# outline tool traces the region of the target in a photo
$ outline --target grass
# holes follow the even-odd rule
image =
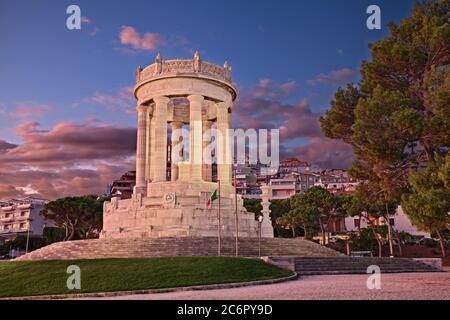
[[[288,276],[293,273],[265,263],[261,260],[229,257],[171,257],[169,258],[134,259],[111,259],[59,261],[16,261],[0,263],[0,298],[41,295],[123,291],[180,287],[187,286],[263,280]],[[70,275],[66,273],[67,267],[71,265],[78,265],[81,270],[81,290],[69,290],[66,285],[67,280]]]

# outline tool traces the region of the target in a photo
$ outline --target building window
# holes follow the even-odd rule
[[[354,219],[354,226],[356,227],[360,227],[360,219]]]
[[[395,219],[394,218],[390,218],[390,220],[389,221],[391,226],[395,226]]]
[[[24,229],[26,227],[25,223],[21,223],[20,225],[20,229]]]

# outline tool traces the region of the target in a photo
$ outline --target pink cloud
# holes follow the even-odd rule
[[[272,90],[274,83],[272,80],[261,80],[258,84],[246,90],[242,90],[240,96],[236,102],[233,114],[233,126],[237,128],[274,129],[280,129],[280,153],[282,157],[290,157],[294,156],[311,163],[316,164],[324,168],[346,168],[350,166],[354,158],[351,147],[341,142],[328,139],[323,135],[319,121],[321,114],[312,110],[307,99],[303,99],[295,104],[285,103],[276,98],[284,95],[274,94],[274,90]],[[306,140],[305,144],[296,148],[289,147],[295,140],[300,138]],[[287,82],[286,85],[288,92],[294,86]]]
[[[118,178],[124,171],[134,169],[134,160],[136,141],[136,129],[116,127],[109,125],[98,125],[94,122],[86,123],[62,122],[47,130],[42,129],[37,121],[21,123],[15,130],[23,142],[17,145],[0,140],[0,175],[1,179],[0,192],[0,199],[16,195],[20,197],[22,190],[35,190],[40,196],[52,199],[57,197],[69,195],[96,194],[104,192],[107,184],[112,180]]]
[[[123,26],[119,34],[120,43],[124,45],[130,45],[134,50],[153,51],[162,41],[161,37],[158,34],[149,32],[144,33],[142,36],[131,26]]]
[[[0,138],[0,151],[3,151],[17,147],[17,145],[6,142],[8,141],[2,140]]]
[[[290,96],[298,90],[298,86],[295,81],[291,81],[284,83],[279,83],[271,79],[260,79],[258,84],[249,89],[249,94],[254,97],[259,98],[281,99]]]
[[[92,19],[86,16],[82,16],[81,19],[81,23],[84,24],[90,24],[92,23]]]
[[[81,19],[81,21],[82,25],[86,25],[81,29],[86,29],[89,35],[93,37],[97,35],[101,30],[98,26],[95,25],[93,19],[90,19],[92,18],[86,16],[82,16]]]
[[[323,137],[311,138],[308,143],[295,149],[291,154],[303,160],[317,165],[322,168],[328,168],[345,169],[350,167],[355,158],[351,146],[341,141],[328,139]]]
[[[122,111],[128,114],[135,114],[136,101],[133,95],[133,88],[130,86],[126,86],[119,89],[113,94],[100,92],[95,92],[91,97],[81,100],[84,102],[105,106],[109,112],[113,112]],[[74,105],[79,106],[80,102]]]
[[[315,85],[319,84],[332,86],[341,85],[346,83],[354,79],[356,75],[356,71],[348,68],[344,68],[339,70],[334,70],[326,74],[323,73],[318,75],[313,79],[306,82],[311,85]]]
[[[21,105],[18,107],[13,111],[9,113],[11,117],[21,119],[32,117],[37,117],[41,116],[46,112],[51,110],[55,108],[55,106],[51,105],[47,105],[43,104],[45,105],[37,105],[33,106],[25,105]],[[30,104],[32,105],[36,103],[30,102],[22,103],[24,104]]]
[[[312,137],[323,136],[319,124],[320,113],[316,113],[311,110],[308,101],[304,99],[295,104],[285,103],[280,100],[289,96],[298,90],[296,82],[292,81],[280,84],[270,79],[262,79],[257,84],[242,92],[236,103],[236,107],[233,116],[234,123],[237,127],[248,128],[276,128],[280,129],[280,139],[289,140],[301,137]]]

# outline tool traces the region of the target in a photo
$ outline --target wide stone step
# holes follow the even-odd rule
[[[366,270],[330,270],[326,271],[303,271],[297,272],[298,274],[302,276],[315,275],[336,275],[357,274],[367,274]],[[384,273],[412,273],[431,272],[440,272],[438,271],[427,271],[411,269],[397,269],[399,270],[394,270],[384,271]]]
[[[21,260],[75,259],[116,258],[143,257],[174,256],[216,256],[218,251],[218,240],[214,237],[206,237],[204,238],[171,238],[149,239],[121,239],[87,240],[54,243],[17,259]],[[261,255],[316,256],[339,256],[343,254],[312,242],[298,239],[265,238],[261,240]],[[239,243],[239,255],[244,256],[259,256],[259,238],[240,238]],[[221,243],[221,255],[235,256],[235,238],[222,238]]]
[[[294,264],[296,272],[302,275],[314,275],[337,274],[366,274],[369,266],[376,266],[380,267],[380,272],[385,273],[416,272],[435,272],[442,271],[433,266],[407,258],[367,258],[363,257],[359,258],[342,256],[344,257],[303,257],[295,259]]]
[[[331,267],[324,268],[319,266],[315,267],[301,267],[295,266],[295,270],[301,271],[328,270],[366,270],[369,268],[366,266],[346,266],[342,267],[342,266],[337,268]],[[406,266],[379,266],[381,270],[400,270],[405,269],[424,270],[430,270],[434,268],[430,268],[418,266],[410,266],[404,265]]]

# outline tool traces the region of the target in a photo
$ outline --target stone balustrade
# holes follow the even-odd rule
[[[200,75],[203,77],[208,77],[231,84],[232,84],[231,75],[231,68],[227,63],[222,67],[205,61],[199,60],[197,68],[195,59],[191,60],[162,60],[150,65],[143,69],[138,69],[136,73],[136,84],[138,85],[144,82],[162,77],[190,75]]]

